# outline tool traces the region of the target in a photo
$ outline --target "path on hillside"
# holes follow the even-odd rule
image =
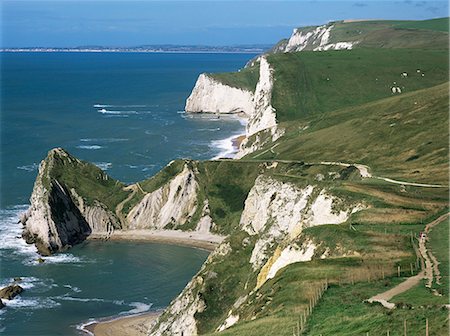
[[[130,185],[123,188],[123,190],[127,191],[129,190],[133,191],[128,195],[128,197],[119,203],[116,207],[115,212],[117,217],[118,217],[122,224],[126,224],[126,220],[122,212],[124,205],[133,198],[137,191],[140,190],[143,192],[138,182],[134,184]]]
[[[319,165],[338,165],[343,167],[347,167],[354,166],[359,170],[360,174],[363,178],[372,178],[382,180],[386,182],[395,184],[411,186],[419,187],[434,188],[448,188],[448,185],[433,184],[429,184],[410,182],[398,180],[393,179],[384,177],[374,176],[371,174],[369,166],[361,164],[329,161],[322,161],[318,163],[310,163],[302,161],[294,160],[273,159],[263,160],[259,159],[255,160],[241,159],[238,160],[234,159],[225,159],[209,160],[219,162],[223,161],[238,162],[263,162],[294,163],[300,164]],[[256,157],[260,155],[254,156]]]
[[[433,277],[433,270],[437,281],[437,279],[441,277],[438,269],[438,262],[435,257],[431,258],[428,255],[432,253],[427,250],[426,245],[427,237],[419,238],[419,256],[421,260],[421,264],[425,266],[417,275],[410,277],[398,285],[389,290],[374,296],[367,300],[369,303],[378,302],[388,309],[394,309],[396,304],[389,302],[391,298],[404,292],[419,284],[421,279],[427,279],[427,288],[431,288]],[[433,227],[447,219],[450,213],[446,213],[425,226],[424,232],[427,234]]]

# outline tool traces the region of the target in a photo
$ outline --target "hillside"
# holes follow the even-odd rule
[[[447,19],[417,22],[403,21],[340,22],[297,30],[293,36],[240,72],[223,74],[201,74],[186,105],[187,112],[240,113],[248,118],[247,133],[237,158],[208,161],[178,160],[171,163],[152,178],[126,186],[112,179],[92,165],[75,159],[62,149],[52,150],[43,162],[33,192],[30,211],[24,220],[25,232],[31,232],[43,251],[55,252],[70,247],[72,242],[53,245],[54,236],[70,236],[79,221],[82,234],[74,233],[75,244],[96,231],[109,238],[116,230],[205,233],[221,238],[221,242],[179,296],[173,300],[148,333],[152,335],[225,335],[344,335],[401,333],[406,322],[409,331],[424,332],[426,321],[430,323],[430,335],[448,334],[448,311],[442,307],[448,300],[448,191],[448,111],[449,107],[448,64],[448,32],[442,28]],[[427,279],[390,298],[391,309],[367,300],[396,286],[417,274]],[[300,34],[309,34],[300,52],[294,43]],[[53,213],[76,215],[76,220],[58,220]],[[330,50],[339,48],[352,41],[352,50]],[[58,191],[58,197],[41,197]],[[420,236],[426,230],[429,237]]]

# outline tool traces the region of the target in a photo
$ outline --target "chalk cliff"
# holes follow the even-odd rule
[[[247,197],[241,217],[239,231],[232,234],[243,237],[232,247],[232,243],[228,238],[211,254],[201,269],[184,290],[170,305],[157,321],[149,333],[153,336],[168,335],[196,335],[204,332],[199,321],[203,313],[208,314],[211,303],[206,296],[210,288],[216,288],[217,294],[224,290],[216,278],[224,275],[213,265],[219,265],[229,259],[236,261],[236,255],[240,256],[239,263],[242,268],[250,266],[246,273],[247,281],[236,297],[227,292],[227,302],[233,302],[222,308],[223,310],[216,326],[208,325],[209,330],[223,331],[241,320],[240,306],[249,303],[249,297],[255,294],[267,280],[275,277],[278,271],[293,263],[309,261],[315,258],[326,258],[347,253],[351,255],[352,251],[332,251],[322,242],[317,242],[313,238],[303,234],[305,228],[319,225],[343,223],[354,213],[364,208],[362,204],[352,201],[347,202],[345,207],[341,207],[344,200],[332,194],[329,190],[317,185],[306,185],[301,187],[292,183],[283,182],[267,175],[259,175]],[[247,279],[254,278],[254,282]],[[251,252],[246,254],[243,250]]]
[[[253,111],[253,92],[245,89],[242,89],[225,85],[214,79],[206,74],[201,74],[198,78],[191,95],[187,99],[185,108],[186,112],[224,113],[237,113],[242,112],[247,115],[251,115]]]
[[[132,208],[127,217],[128,229],[164,229],[168,224],[177,225],[183,225],[195,212],[197,208],[197,196],[198,184],[196,181],[194,172],[185,164],[183,170],[170,181],[151,193],[146,194],[140,202],[136,206]]]
[[[91,164],[85,163],[73,157],[61,148],[57,148],[50,151],[45,159],[41,163],[30,200],[31,204],[27,212],[22,215],[21,220],[23,227],[23,237],[29,243],[35,243],[40,253],[46,255],[61,251],[81,242],[92,233],[108,234],[114,227],[118,227],[120,223],[114,215],[105,205],[98,201],[88,204],[84,198],[77,194],[75,190],[64,183],[64,177],[60,174],[61,168],[67,172],[72,171],[81,172],[87,164],[100,179],[106,178],[102,171]]]

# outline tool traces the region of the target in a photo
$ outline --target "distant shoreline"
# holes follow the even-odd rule
[[[23,49],[0,49],[0,53],[143,53],[166,54],[261,54],[266,50],[234,50],[236,51],[228,50],[91,50],[87,49],[79,50],[75,49],[65,50],[45,50]]]

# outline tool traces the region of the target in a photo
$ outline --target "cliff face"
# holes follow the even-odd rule
[[[274,109],[271,104],[273,84],[273,70],[265,57],[258,58],[259,66],[259,79],[254,92],[229,86],[221,83],[205,74],[200,75],[192,92],[186,102],[185,111],[194,113],[197,112],[230,113],[243,112],[248,116],[248,123],[246,127],[246,138],[242,143],[241,150],[236,157],[241,157],[259,148],[261,141],[252,141],[250,144],[247,138],[262,131],[270,135],[270,140],[274,141],[279,138],[282,134],[277,128],[276,114]]]
[[[50,151],[46,159],[41,162],[38,173],[30,200],[31,204],[27,212],[22,216],[21,221],[24,227],[22,235],[27,242],[36,244],[38,250],[41,254],[46,255],[61,251],[81,242],[92,233],[108,234],[112,229],[120,224],[112,212],[108,210],[106,206],[97,201],[90,205],[86,205],[85,199],[76,193],[75,189],[69,187],[63,182],[64,178],[54,173],[64,166],[68,170],[75,169],[79,174],[84,163],[74,158],[62,149],[58,148]]]
[[[185,334],[194,335],[227,329],[243,319],[240,310],[241,306],[251,304],[250,296],[254,295],[267,280],[275,277],[279,270],[293,263],[309,261],[315,258],[325,258],[345,253],[352,254],[352,251],[331,251],[324,242],[318,242],[303,233],[304,228],[327,224],[339,224],[345,222],[351,214],[364,208],[362,204],[351,201],[341,208],[343,200],[321,186],[308,184],[301,186],[281,181],[267,175],[259,175],[245,202],[245,206],[240,219],[240,227],[211,254],[201,269],[184,290],[169,306],[148,335],[181,335]],[[229,272],[230,267],[242,269],[242,275],[237,271],[230,277]],[[227,289],[230,281],[235,281],[237,288]],[[218,297],[225,292],[226,300]]]
[[[173,179],[156,190],[144,196],[142,200],[134,207],[132,208],[127,217],[128,229],[162,229],[170,224],[183,225],[195,212],[197,208],[197,196],[198,184],[195,179],[195,173],[185,164],[184,168],[180,174],[176,175]]]
[[[320,26],[308,29],[308,28],[295,29],[283,51],[284,52],[294,52],[306,50],[319,51],[333,50],[352,49],[354,45],[358,43],[357,41],[341,41],[333,43],[330,43],[330,37],[334,28],[334,24],[328,24],[326,25]]]
[[[186,112],[224,113],[237,113],[242,112],[248,115],[253,114],[253,93],[247,90],[237,88],[222,84],[206,74],[201,74],[198,78],[194,88],[191,94],[187,99],[185,108]]]

